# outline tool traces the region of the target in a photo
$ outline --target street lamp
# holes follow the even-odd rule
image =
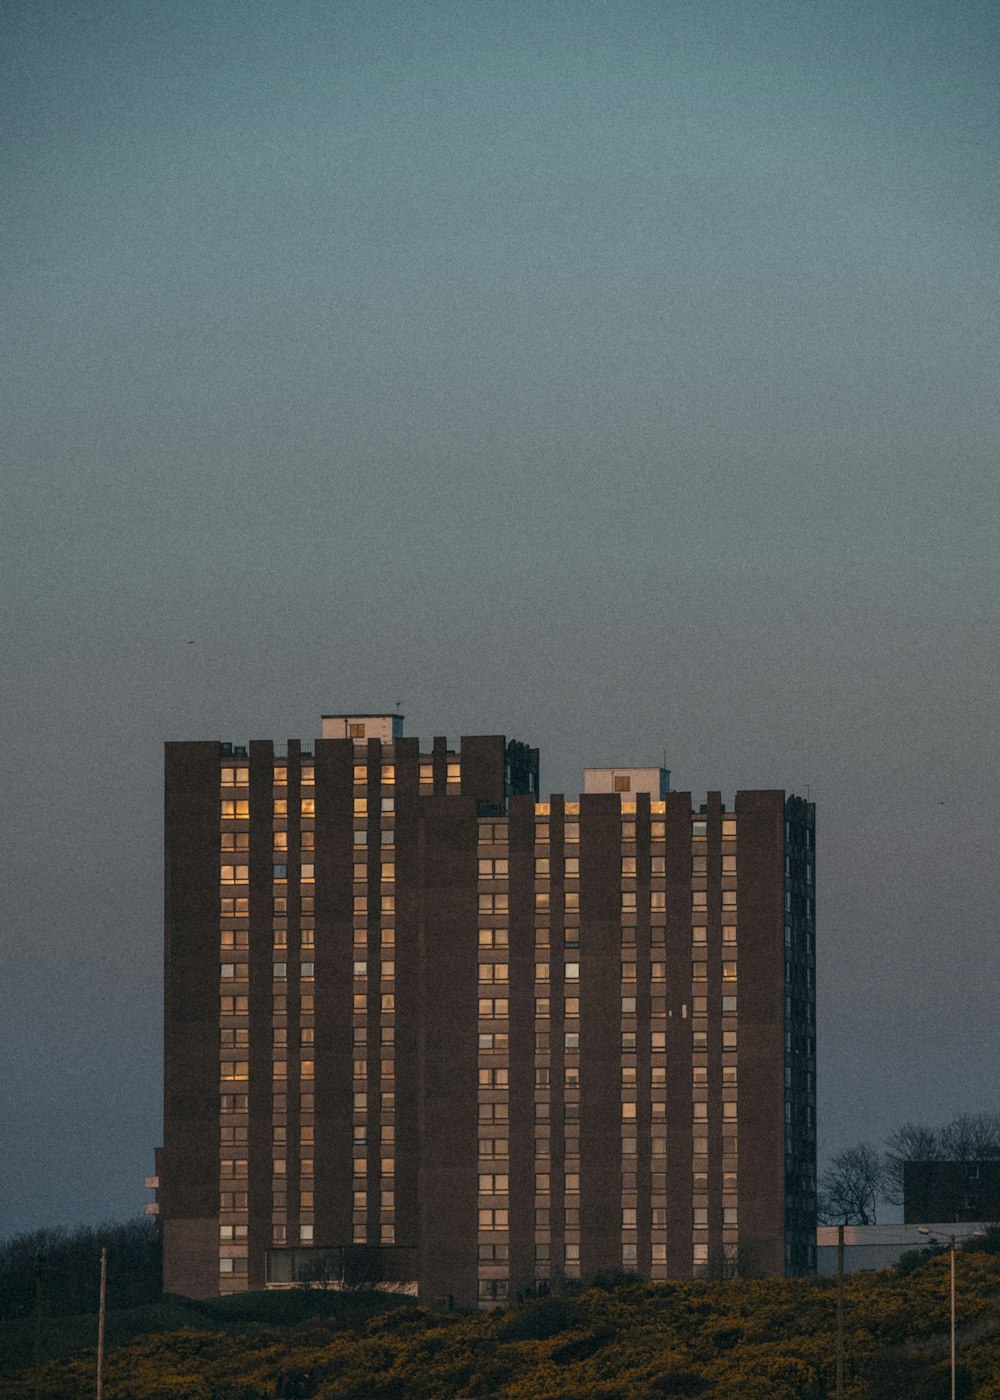
[[[956,1234],[953,1232],[948,1235],[950,1260],[950,1351],[951,1373],[951,1400],[956,1400],[956,1277],[955,1273],[956,1249]],[[939,1238],[929,1227],[918,1227],[918,1232],[932,1240]],[[962,1238],[976,1238],[982,1235],[984,1231],[976,1231]]]

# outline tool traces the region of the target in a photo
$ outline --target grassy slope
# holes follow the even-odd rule
[[[835,1291],[827,1280],[771,1280],[707,1284],[635,1285],[609,1293],[593,1290],[573,1300],[548,1299],[488,1315],[431,1314],[384,1303],[395,1310],[346,1331],[343,1315],[300,1317],[295,1309],[344,1306],[325,1294],[259,1295],[181,1310],[186,1324],[181,1329],[123,1339],[108,1355],[106,1400],[241,1400],[274,1395],[274,1379],[283,1369],[310,1372],[321,1400],[418,1400],[452,1396],[502,1396],[509,1400],[657,1400],[661,1396],[701,1394],[719,1400],[819,1400],[833,1393]],[[947,1396],[948,1261],[936,1258],[902,1279],[889,1271],[850,1277],[845,1288],[849,1400],[932,1400]],[[980,1400],[1000,1400],[1000,1255],[974,1254],[959,1258],[959,1309],[965,1394]],[[93,1350],[45,1366],[42,1391],[48,1400],[78,1400],[93,1394]],[[31,1400],[31,1374],[4,1376],[4,1394],[11,1400]],[[166,1311],[159,1321],[173,1327],[176,1313]]]

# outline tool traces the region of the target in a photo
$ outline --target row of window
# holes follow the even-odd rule
[[[249,883],[249,864],[222,864],[220,868],[220,885],[239,885]],[[288,863],[272,863],[272,880],[276,883],[288,882]],[[315,883],[315,863],[304,863],[299,866],[300,880],[304,883]],[[248,908],[227,907],[224,901],[222,913],[249,913]]]

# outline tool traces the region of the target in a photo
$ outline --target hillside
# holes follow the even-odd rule
[[[234,1308],[210,1304],[205,1311],[178,1309],[160,1319],[164,1326],[185,1312],[183,1327],[130,1337],[111,1347],[106,1366],[105,1400],[271,1400],[283,1375],[308,1377],[306,1393],[320,1400],[421,1400],[439,1397],[502,1397],[507,1400],[654,1400],[671,1396],[703,1396],[718,1400],[821,1400],[834,1394],[835,1286],[829,1280],[770,1280],[625,1286],[609,1291],[593,1289],[571,1298],[545,1298],[486,1315],[438,1314],[355,1297],[349,1306],[393,1308],[345,1330],[343,1315],[301,1317],[301,1307],[340,1307],[330,1296],[310,1302],[251,1295]],[[848,1400],[945,1400],[948,1394],[948,1263],[939,1255],[906,1272],[885,1271],[849,1277],[844,1285]],[[1000,1400],[1000,1255],[965,1252],[959,1256],[960,1397]],[[94,1394],[94,1348],[44,1365],[40,1392],[48,1400],[81,1400]],[[34,1400],[33,1374],[24,1370],[3,1377],[7,1400]]]

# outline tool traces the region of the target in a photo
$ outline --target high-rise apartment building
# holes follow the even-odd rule
[[[403,736],[400,716],[327,716],[315,745],[168,743],[166,753],[165,1138],[158,1162],[166,1292],[203,1296],[287,1281],[320,1265],[413,1281],[424,1300],[489,1305],[534,1285],[618,1268],[656,1280],[717,1272],[803,1273],[815,1267],[815,1086],[814,809],[780,791],[741,791],[728,809],[715,792],[695,808],[660,769],[589,769],[579,800],[539,799],[537,750],[493,735],[463,738],[459,749]]]

